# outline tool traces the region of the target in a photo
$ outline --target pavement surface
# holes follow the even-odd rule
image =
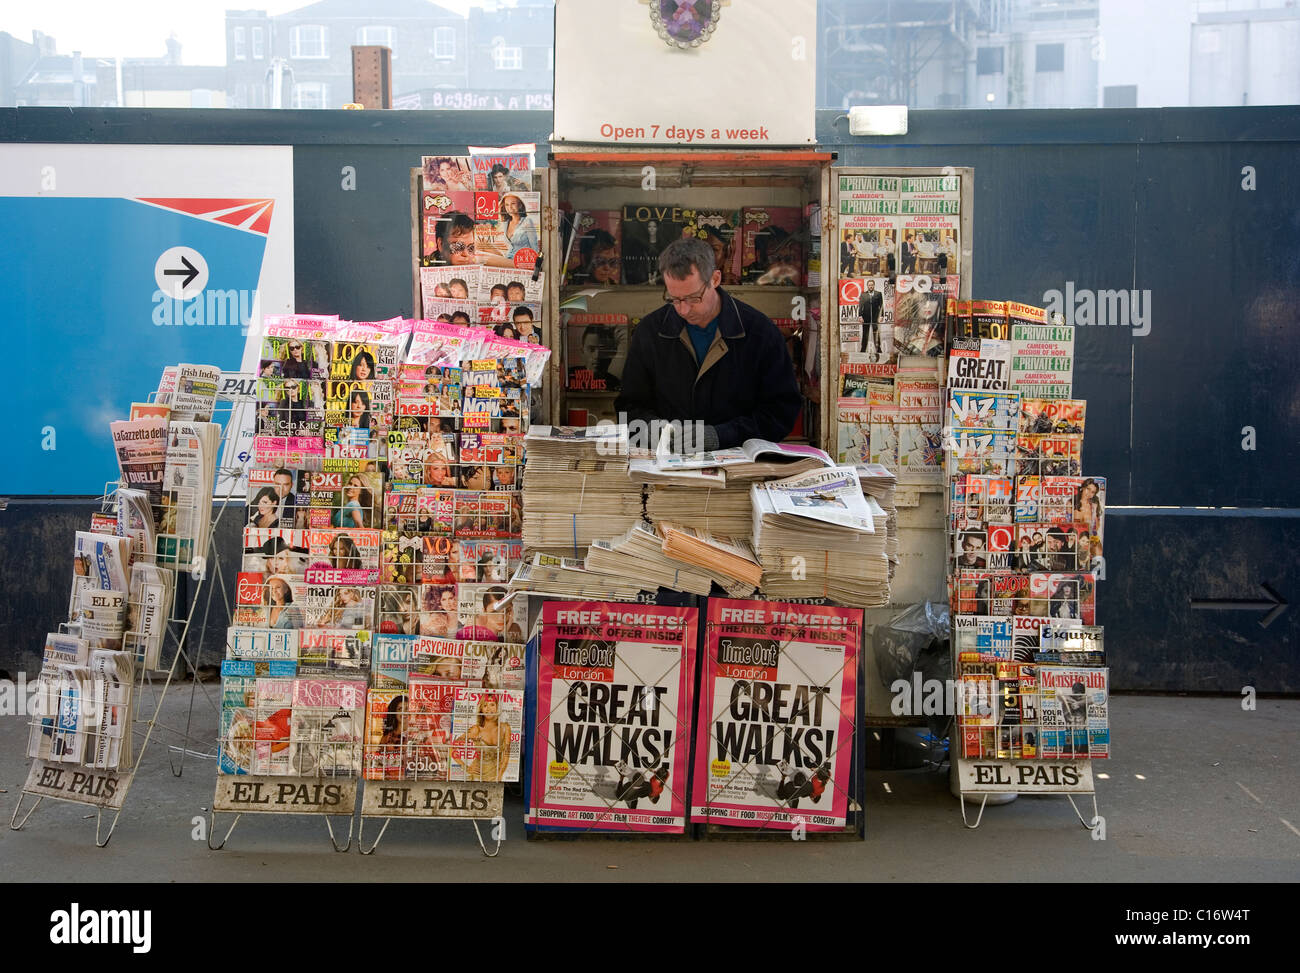
[[[1082,827],[1065,797],[1027,796],[986,810],[978,830],[963,828],[959,805],[949,792],[948,773],[929,769],[867,772],[866,841],[692,840],[604,838],[525,840],[520,796],[506,793],[506,840],[497,859],[483,856],[469,822],[394,821],[374,856],[332,852],[324,822],[313,817],[245,815],[222,851],[210,851],[203,839],[214,786],[215,760],[186,755],[182,776],[172,775],[182,737],[170,730],[156,730],[110,845],[96,849],[94,813],[84,806],[46,800],[19,833],[7,828],[26,775],[26,717],[0,715],[0,875],[6,881],[76,882],[427,881],[747,882],[812,881],[1294,882],[1300,879],[1300,699],[1260,699],[1252,712],[1232,698],[1119,696],[1112,699],[1112,759],[1096,763],[1099,814],[1106,820],[1104,841]],[[205,752],[216,735],[218,684],[178,683],[165,698],[159,726],[184,727],[192,707],[191,749]],[[379,823],[366,820],[367,846]],[[232,817],[220,815],[216,825],[222,834]]]

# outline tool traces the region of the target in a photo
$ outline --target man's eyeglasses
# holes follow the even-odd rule
[[[702,302],[706,293],[709,289],[709,285],[707,285],[695,294],[678,298],[673,296],[665,289],[662,296],[663,301],[677,306],[683,306],[692,307],[696,306]]]
[[[618,257],[613,257],[609,258],[596,258],[593,262],[593,267],[613,269],[621,267],[621,259]]]
[[[454,255],[463,253],[476,251],[476,243],[464,243],[452,242],[449,247],[450,253]]]

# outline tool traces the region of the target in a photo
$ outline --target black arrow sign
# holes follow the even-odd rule
[[[182,289],[187,288],[199,274],[199,270],[183,255],[180,257],[185,269],[167,269],[163,271],[165,276],[176,275],[187,275],[182,283]]]
[[[1266,628],[1287,609],[1288,603],[1266,582],[1262,582],[1261,587],[1268,596],[1268,600],[1234,599],[1208,600],[1193,599],[1190,606],[1194,610],[1269,610],[1267,614],[1259,623],[1262,628]]]

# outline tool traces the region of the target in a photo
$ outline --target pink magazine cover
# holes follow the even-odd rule
[[[801,824],[807,830],[835,831],[846,827],[856,705],[857,654],[861,636],[862,610],[850,608],[710,598],[703,658],[692,796],[691,821],[731,826],[792,830]]]
[[[691,608],[616,603],[551,601],[544,603],[528,816],[528,824],[588,830],[683,833],[686,825],[689,737],[698,610]]]

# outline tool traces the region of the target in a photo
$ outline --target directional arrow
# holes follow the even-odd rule
[[[186,256],[181,255],[180,259],[184,266],[184,269],[166,269],[162,272],[167,276],[174,276],[187,275],[181,285],[182,289],[188,287],[199,273],[199,271]]]
[[[1191,609],[1198,610],[1269,610],[1267,614],[1259,623],[1262,628],[1266,628],[1287,609],[1288,603],[1266,582],[1262,582],[1261,587],[1268,596],[1269,600],[1234,599],[1214,600],[1191,600]]]

